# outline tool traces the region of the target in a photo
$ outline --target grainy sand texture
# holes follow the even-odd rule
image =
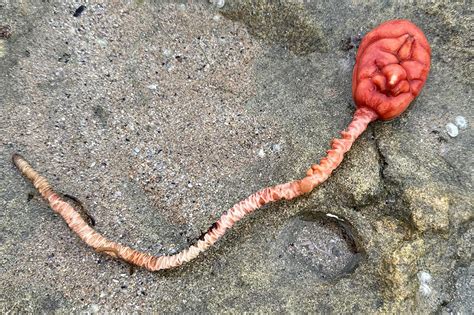
[[[0,11],[0,313],[34,312],[51,313],[89,312],[232,313],[250,312],[343,313],[468,313],[472,311],[473,166],[472,99],[473,75],[472,10],[468,2],[426,1],[285,1],[133,1],[2,1]],[[324,156],[330,140],[343,130],[354,112],[351,90],[352,69],[360,37],[386,19],[408,18],[424,31],[432,47],[431,72],[422,93],[399,119],[373,123],[353,147],[334,176],[308,196],[267,206],[244,219],[209,251],[178,269],[152,273],[96,253],[79,240],[11,164],[11,154],[20,153],[61,192],[77,198],[96,222],[95,228],[109,238],[156,255],[172,254],[190,245],[229,207],[258,189],[304,176],[305,170]]]

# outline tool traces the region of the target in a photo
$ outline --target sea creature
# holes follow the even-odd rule
[[[379,119],[388,120],[399,116],[420,92],[426,80],[430,67],[430,47],[426,38],[421,30],[408,20],[393,20],[384,23],[365,35],[358,49],[352,82],[352,93],[357,108],[351,122],[345,131],[341,132],[342,137],[333,140],[326,156],[317,164],[312,165],[304,178],[262,189],[236,204],[221,216],[219,220],[193,245],[177,254],[166,256],[156,256],[141,252],[108,239],[96,231],[88,224],[74,207],[63,199],[60,194],[56,193],[46,179],[36,172],[24,158],[17,154],[13,154],[13,161],[23,175],[28,178],[54,211],[61,215],[72,230],[87,244],[98,251],[152,271],[176,267],[195,258],[210,247],[220,238],[238,221],[255,210],[269,203],[284,199],[289,200],[311,192],[314,188],[326,180],[342,161],[344,155],[351,147],[354,142],[364,131],[369,123]]]

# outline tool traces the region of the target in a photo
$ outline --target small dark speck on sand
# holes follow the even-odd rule
[[[11,35],[11,27],[8,25],[2,25],[4,26],[0,26],[0,38],[9,38]]]
[[[358,34],[348,37],[341,41],[342,42],[341,47],[342,50],[347,51],[348,51],[354,48],[358,48],[359,45],[362,39],[363,35],[359,33],[360,34]]]
[[[85,5],[82,5],[78,7],[75,11],[73,15],[74,17],[78,17],[85,11],[86,7]]]

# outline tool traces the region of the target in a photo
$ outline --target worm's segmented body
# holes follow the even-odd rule
[[[237,222],[247,215],[266,204],[284,199],[289,200],[309,192],[315,187],[326,180],[337,166],[341,163],[344,153],[348,151],[357,137],[366,129],[367,125],[378,117],[372,111],[364,109],[358,109],[353,120],[346,131],[342,132],[343,138],[333,140],[332,149],[328,150],[328,156],[322,159],[320,164],[314,165],[308,172],[304,179],[290,182],[262,189],[236,204],[221,216],[220,218],[196,244],[174,255],[164,256],[155,256],[141,252],[108,239],[93,229],[74,208],[71,204],[63,200],[52,188],[45,178],[35,171],[23,157],[17,154],[13,155],[13,162],[18,168],[33,184],[54,211],[61,215],[71,229],[88,245],[98,251],[123,260],[131,264],[145,268],[152,271],[177,267],[195,258],[202,252],[209,248],[219,239]]]

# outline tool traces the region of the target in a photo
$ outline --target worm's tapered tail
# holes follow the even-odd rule
[[[177,254],[168,256],[156,256],[141,252],[110,240],[94,230],[71,205],[62,199],[53,189],[46,179],[36,172],[23,157],[17,154],[13,154],[13,161],[23,175],[29,179],[54,211],[61,215],[71,229],[88,245],[98,251],[152,271],[176,267],[195,258],[202,252],[206,250],[225,234],[226,230],[230,228],[238,221],[248,214],[268,203],[283,199],[288,200],[309,192],[315,187],[326,180],[334,169],[341,163],[344,153],[348,151],[354,141],[366,128],[369,123],[378,117],[370,110],[358,109],[346,131],[342,132],[342,139],[335,139],[332,143],[332,149],[328,150],[328,156],[322,159],[319,165],[313,165],[304,179],[298,180],[262,189],[236,204],[230,210],[226,211],[207,233],[195,244]]]

